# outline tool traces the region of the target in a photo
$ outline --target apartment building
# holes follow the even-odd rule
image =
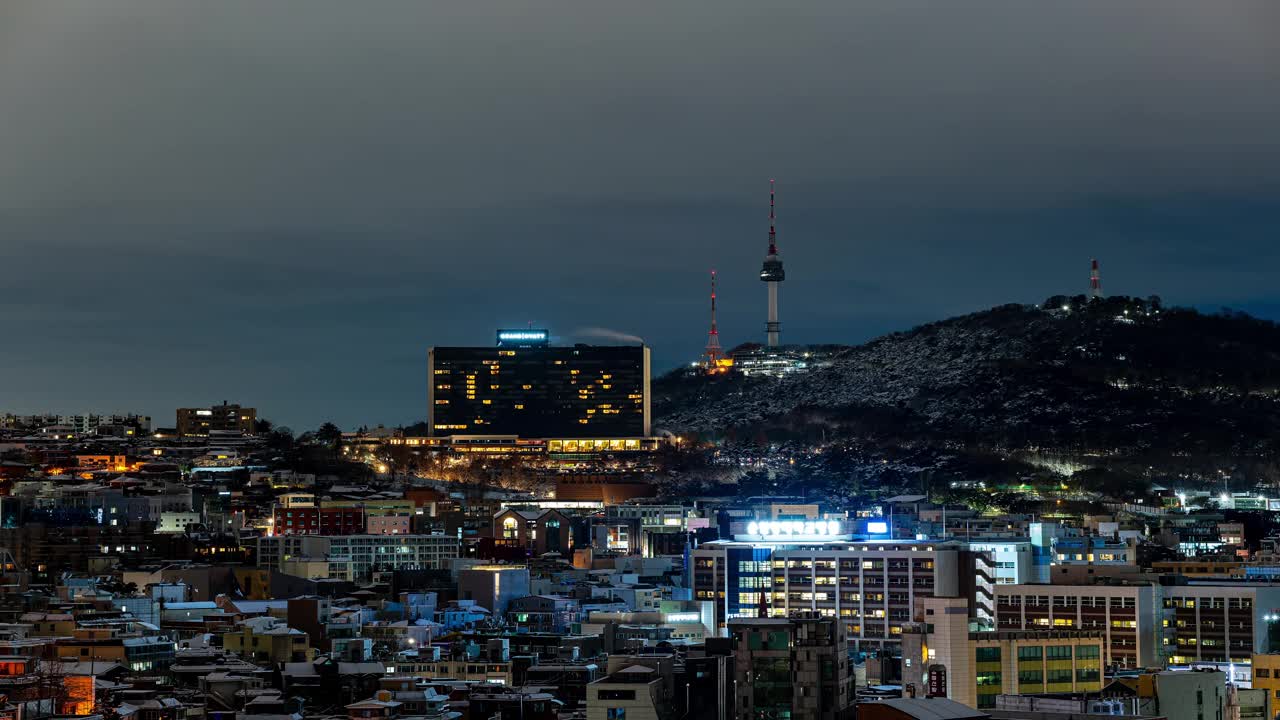
[[[349,535],[345,536],[330,536],[329,561],[331,578],[355,581],[367,579],[374,570],[384,571],[446,568],[446,559],[460,557],[460,542],[455,536],[443,535]]]
[[[459,557],[460,543],[456,537],[445,535],[412,535],[279,535],[260,537],[257,541],[257,562],[259,567],[283,570],[287,563],[305,559],[326,561],[328,568],[327,577],[354,581],[367,579],[375,571],[389,571],[405,569],[438,569],[446,567],[446,559]]]

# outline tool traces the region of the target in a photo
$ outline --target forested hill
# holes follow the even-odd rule
[[[1280,326],[1237,313],[1203,314],[1193,310],[1162,307],[1158,299],[1116,297],[1091,301],[1081,296],[1051,298],[1039,306],[1006,305],[885,336],[863,345],[837,349],[828,366],[780,379],[698,375],[678,371],[654,382],[655,427],[723,442],[826,442],[845,437],[873,445],[975,449],[1063,456],[1098,456],[1147,460],[1173,457],[1215,463],[1244,458],[1266,462],[1276,457],[1280,431]]]

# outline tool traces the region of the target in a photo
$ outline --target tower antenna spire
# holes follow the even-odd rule
[[[769,242],[768,255],[777,256],[776,237],[775,191],[775,181],[772,177],[770,180],[770,197],[769,220]]]
[[[1100,276],[1099,261],[1093,258],[1091,261],[1090,286],[1090,299],[1101,299],[1103,296]]]
[[[778,255],[776,237],[775,186],[774,179],[770,178],[769,234],[768,253],[764,261],[759,279],[767,283],[768,293],[768,315],[766,325],[767,346],[773,348],[779,346],[780,324],[778,317],[778,295],[779,283],[785,279],[782,261]]]

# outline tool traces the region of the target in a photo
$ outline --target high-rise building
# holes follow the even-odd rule
[[[993,622],[989,554],[971,552],[961,543],[938,543],[923,541],[864,542],[796,540],[789,543],[749,542],[707,542],[691,553],[694,600],[714,600],[717,623],[722,626],[736,618],[787,617],[799,612],[811,612],[841,620],[848,640],[862,651],[897,649],[903,626],[913,620],[912,610],[918,598],[932,596],[961,597],[971,599],[974,619],[985,624]]]
[[[431,347],[428,354],[428,431],[435,436],[495,435],[527,438],[648,437],[650,430],[650,351],[646,346],[552,346],[546,330],[501,330],[495,347]]]
[[[745,719],[788,718],[795,720],[833,720],[847,716],[854,700],[853,683],[843,623],[834,618],[820,616],[816,614],[786,618],[756,618],[732,620],[728,629],[735,642],[734,658],[737,717]]]
[[[211,431],[230,432],[239,432],[246,435],[254,434],[256,425],[256,409],[227,403],[225,400],[221,405],[217,405],[206,408],[179,408],[176,412],[176,427],[179,437],[201,437],[209,435]]]

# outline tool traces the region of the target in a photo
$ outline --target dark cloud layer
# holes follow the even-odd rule
[[[266,415],[296,426],[410,421],[424,416],[426,345],[487,342],[495,326],[536,321],[570,337],[577,328],[605,327],[646,337],[665,367],[695,357],[703,341],[705,271],[721,271],[721,332],[730,343],[761,337],[765,292],[755,277],[763,250],[766,178],[779,177],[785,337],[793,341],[853,341],[952,313],[1084,289],[1089,256],[1100,256],[1109,291],[1160,295],[1182,304],[1239,306],[1276,317],[1280,221],[1280,5],[1270,2],[896,2],[715,0],[637,3],[486,1],[461,2],[10,0],[0,7],[0,318],[0,410],[141,410],[167,420],[174,406],[227,399],[257,404]]]

